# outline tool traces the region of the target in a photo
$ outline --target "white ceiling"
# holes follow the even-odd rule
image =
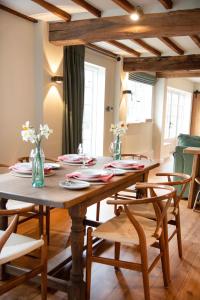
[[[29,0],[0,0],[0,4],[2,4],[18,11],[24,14],[35,18],[39,20],[46,21],[60,21],[60,19],[37,4]],[[69,0],[46,0],[49,2],[57,6],[66,11],[72,15],[72,20],[76,20],[88,18],[95,18],[93,15],[80,6]],[[127,13],[113,2],[110,0],[86,0],[88,2],[96,7],[102,11],[102,16],[108,16],[123,15]],[[132,4],[142,6],[144,13],[166,12],[171,10],[166,10],[162,4],[157,0],[129,0]],[[200,48],[187,36],[182,37],[178,37],[172,38],[176,44],[180,46],[185,52],[185,54],[200,54]],[[161,54],[165,56],[178,55],[170,49],[157,38],[147,38],[143,40],[163,53]],[[173,0],[173,10],[200,8],[200,0]],[[139,52],[144,56],[153,56],[148,51],[129,40],[121,40],[120,42]],[[105,42],[100,42],[95,44],[98,45],[117,54],[125,56],[131,56],[131,55]]]

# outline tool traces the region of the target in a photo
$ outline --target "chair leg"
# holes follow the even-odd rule
[[[115,249],[114,247],[115,251],[115,260],[119,260],[120,256],[120,243],[119,242],[115,242]],[[115,270],[118,270],[119,268],[115,266]]]
[[[44,223],[43,214],[44,216],[43,206],[41,205],[39,205],[39,235],[42,236],[44,231]]]
[[[100,213],[100,203],[99,201],[96,205],[96,221],[99,221]]]
[[[150,295],[149,280],[148,267],[148,263],[147,250],[146,245],[142,245],[141,247],[140,245],[141,256],[141,260],[142,272],[143,280],[144,292],[145,300],[150,300]]]
[[[168,274],[167,261],[165,246],[164,235],[162,232],[160,239],[159,240],[160,248],[161,260],[162,266],[163,278],[164,286],[167,287],[169,286]]]
[[[46,208],[46,229],[47,241],[48,246],[50,242],[50,208],[48,205]]]
[[[200,189],[197,193],[193,207],[193,211],[195,211],[196,206],[199,201],[198,200],[199,195],[200,191]]]
[[[166,260],[167,266],[168,282],[172,281],[171,280],[170,262],[169,255],[169,247],[168,232],[168,227],[167,218],[164,218],[163,225],[164,240],[165,244],[165,246]]]
[[[177,237],[177,241],[178,247],[179,257],[182,258],[182,246],[181,231],[180,216],[180,212],[178,207],[178,213],[175,218],[176,224]]]
[[[44,238],[44,244],[42,248],[41,249],[41,263],[43,266],[43,268],[41,272],[41,300],[46,300],[47,298],[47,246],[46,235]]]
[[[92,259],[92,229],[90,226],[87,231],[87,248],[86,265],[86,299],[88,300],[90,299],[91,281],[91,277]]]

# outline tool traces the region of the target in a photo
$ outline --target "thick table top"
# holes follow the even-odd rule
[[[88,189],[78,190],[70,190],[59,187],[59,181],[64,180],[64,175],[78,169],[79,167],[64,165],[63,164],[61,169],[55,171],[56,175],[45,177],[45,187],[41,188],[33,188],[31,183],[33,179],[29,178],[24,178],[13,176],[8,172],[0,175],[0,198],[11,199],[32,203],[54,207],[58,207],[69,208],[78,204],[84,204],[87,206],[91,205],[123,189],[140,180],[143,175],[150,170],[159,166],[159,163],[145,160],[141,162],[145,164],[145,168],[139,171],[129,172],[122,176],[114,176],[108,183],[100,185],[91,185]],[[101,168],[108,160],[108,158],[101,158],[93,168]]]

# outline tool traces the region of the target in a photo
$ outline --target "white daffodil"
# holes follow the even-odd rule
[[[117,124],[116,125],[112,124],[111,123],[110,131],[115,135],[121,135],[125,134],[127,129],[127,125],[122,121]]]
[[[34,128],[31,126],[29,121],[26,121],[24,125],[22,126],[23,130],[21,131],[22,139],[27,142],[29,141],[34,144],[39,145],[40,145],[42,139],[44,136],[47,140],[49,136],[53,131],[51,128],[50,130],[47,124],[43,125],[40,125],[39,132],[36,132],[35,128]]]

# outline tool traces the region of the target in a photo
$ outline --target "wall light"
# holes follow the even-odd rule
[[[51,78],[51,82],[54,82],[59,84],[63,82],[63,76],[52,76]]]
[[[130,90],[123,90],[123,94],[131,94],[132,96],[132,91]]]
[[[139,6],[138,5],[135,9],[135,10],[130,16],[130,18],[134,21],[138,21],[142,15],[143,13],[142,8]]]

